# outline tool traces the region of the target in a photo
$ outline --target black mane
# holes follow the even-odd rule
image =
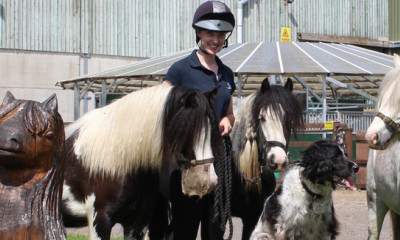
[[[259,121],[258,117],[259,113],[262,108],[266,109],[271,107],[277,118],[283,123],[284,129],[284,135],[288,142],[291,132],[296,136],[298,128],[303,125],[303,117],[301,108],[299,102],[289,89],[279,85],[271,85],[264,93],[261,89],[257,91],[252,108],[253,126],[259,126]]]

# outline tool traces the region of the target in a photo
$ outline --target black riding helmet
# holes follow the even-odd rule
[[[198,7],[194,15],[192,26],[195,30],[197,28],[211,31],[224,32],[229,32],[229,34],[225,41],[224,48],[228,47],[228,39],[232,32],[235,25],[235,21],[234,16],[231,11],[227,5],[219,1],[206,1]],[[197,45],[200,40],[196,32],[196,41]]]

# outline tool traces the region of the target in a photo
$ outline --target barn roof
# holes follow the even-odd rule
[[[307,91],[318,98],[324,94],[328,97],[362,96],[368,99],[375,100],[382,78],[393,67],[393,56],[367,49],[347,44],[298,42],[283,43],[277,42],[261,42],[253,43],[231,44],[228,48],[221,50],[218,54],[222,61],[232,69],[237,77],[237,95],[246,96],[258,88],[261,82],[267,75],[279,84],[284,82],[286,77],[293,77],[295,81],[294,91]],[[107,71],[83,76],[59,82],[56,84],[65,89],[72,89],[79,91],[81,98],[86,91],[98,92],[103,95],[111,93],[126,93],[157,84],[161,82],[163,77],[167,72],[171,64],[189,55],[194,49],[189,49],[175,53],[137,62]],[[326,82],[328,92],[324,88],[322,82]]]
[[[247,91],[251,91],[260,80],[266,76],[275,75],[280,77],[297,76],[300,81],[296,83],[295,90],[306,89],[305,84],[317,93],[321,92],[318,76],[323,75],[328,76],[328,81],[335,85],[337,91],[343,90],[345,95],[359,95],[359,93],[349,90],[345,85],[375,97],[381,79],[393,66],[393,56],[351,45],[328,43],[307,43],[301,42],[281,43],[277,42],[271,43],[262,42],[256,43],[232,44],[218,54],[222,61],[232,69],[236,76],[240,76],[243,80],[241,89],[245,96]],[[102,72],[83,76],[56,83],[64,89],[74,89],[74,85],[84,90],[101,93],[104,80],[109,93],[123,93],[132,91],[159,83],[168,70],[171,64],[187,56],[194,49],[189,49],[172,54],[133,63],[125,66]]]

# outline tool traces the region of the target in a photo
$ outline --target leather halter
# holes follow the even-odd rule
[[[287,146],[282,143],[278,141],[266,141],[265,144],[267,147],[278,147],[282,148],[285,152],[286,154],[288,151]]]
[[[176,160],[179,165],[184,165],[188,167],[194,167],[200,165],[209,164],[207,163],[212,163],[214,162],[214,158],[210,158],[199,160],[194,159],[190,160],[185,158],[183,159]]]
[[[394,132],[396,133],[400,133],[400,123],[396,123],[394,120],[389,117],[385,115],[380,112],[377,112],[375,116],[381,118],[384,123],[393,128]]]

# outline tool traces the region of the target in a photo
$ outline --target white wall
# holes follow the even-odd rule
[[[0,50],[0,100],[1,102],[8,90],[18,99],[25,99],[43,102],[54,93],[58,96],[59,111],[65,122],[71,122],[74,120],[73,111],[73,91],[54,86],[57,82],[67,80],[78,76],[83,75],[84,69],[83,58],[76,54],[48,53],[29,51]],[[88,60],[88,74],[99,72],[129,64],[139,60],[138,58],[124,57],[98,56],[92,56]],[[89,93],[88,110],[94,109],[94,97],[92,93]],[[83,111],[83,105],[80,110]]]

